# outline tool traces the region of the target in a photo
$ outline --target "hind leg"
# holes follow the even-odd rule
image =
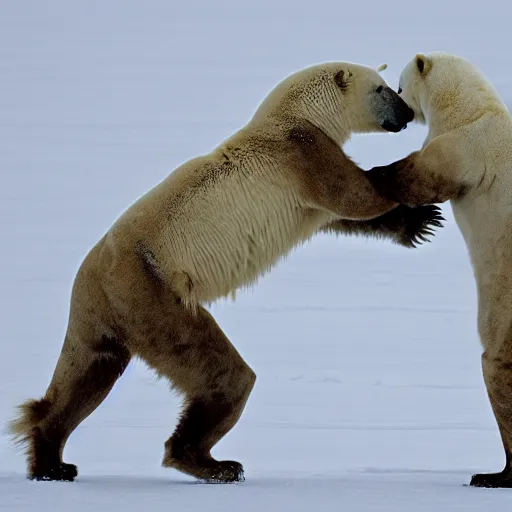
[[[236,461],[217,461],[211,455],[211,449],[238,421],[255,382],[255,375],[224,334],[211,315],[200,306],[194,313],[179,304],[173,306],[169,319],[168,327],[163,328],[135,351],[162,375],[167,377],[185,396],[185,406],[177,428],[165,444],[164,466],[171,467],[202,480],[221,482],[243,481],[243,466]]]
[[[113,339],[105,337],[93,346],[84,344],[68,335],[66,339],[51,383],[44,398],[39,401],[32,401],[23,406],[24,413],[12,429],[22,434],[23,439],[28,445],[28,475],[30,479],[45,480],[59,480],[72,481],[77,475],[77,469],[75,465],[63,463],[62,454],[66,441],[74,429],[99,406],[111,389],[118,378],[124,371],[130,359],[127,349]]]
[[[76,466],[62,462],[62,455],[65,443],[72,432],[105,398],[118,378],[124,371],[129,362],[131,356],[117,332],[113,329],[114,322],[111,308],[98,277],[98,265],[103,248],[103,239],[88,254],[77,273],[72,290],[68,327],[61,352],[49,386],[43,399],[29,401],[21,406],[21,414],[10,424],[11,430],[17,440],[27,446],[28,477],[33,479],[46,480],[73,480],[77,473]]]
[[[483,354],[482,361],[484,378],[492,408],[498,424],[504,448],[506,460],[504,470],[498,473],[477,474],[472,477],[470,485],[478,487],[498,488],[501,487],[512,488],[512,482],[512,380],[512,359],[504,360],[500,357],[491,358],[487,353]]]

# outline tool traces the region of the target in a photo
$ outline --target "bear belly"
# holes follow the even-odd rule
[[[188,221],[186,230],[180,222],[181,238],[177,240],[177,230],[172,227],[164,235],[164,273],[168,275],[176,292],[188,303],[193,304],[209,303],[223,297],[234,296],[238,288],[250,286],[271,269],[296,246],[308,240],[318,229],[323,222],[325,215],[318,212],[308,211],[286,202],[289,198],[282,196],[279,201],[261,201],[258,211],[248,211],[242,208],[220,209],[215,213],[211,209],[208,217],[201,216],[201,221]]]

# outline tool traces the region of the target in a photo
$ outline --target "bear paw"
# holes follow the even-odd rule
[[[180,458],[164,457],[163,465],[166,467],[172,467],[201,481],[207,483],[223,483],[242,482],[245,480],[243,466],[239,462],[233,461],[218,461],[209,456],[197,457],[188,455]]]
[[[207,483],[223,483],[242,482],[245,480],[243,466],[239,463],[235,461],[216,461],[215,465],[208,469],[209,477],[202,479]]]
[[[77,466],[70,464],[64,463],[60,463],[59,465],[52,467],[48,467],[37,469],[30,474],[30,479],[34,480],[43,481],[74,481],[74,480],[78,474]]]
[[[442,228],[444,219],[441,214],[442,210],[438,207],[434,205],[427,205],[413,208],[401,205],[396,209],[397,220],[401,225],[401,229],[399,229],[397,242],[406,247],[414,248],[425,242],[430,242],[429,237],[434,236],[434,228]]]
[[[490,473],[474,474],[470,482],[470,486],[476,487],[491,488],[512,488],[512,468],[507,468],[499,473]]]

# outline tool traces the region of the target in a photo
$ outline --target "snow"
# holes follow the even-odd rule
[[[381,241],[321,236],[293,253],[253,289],[239,293],[237,302],[220,302],[211,310],[259,378],[240,422],[213,452],[219,458],[234,458],[244,463],[247,481],[236,485],[205,485],[160,466],[164,442],[173,430],[180,402],[142,363],[134,362],[101,407],[76,430],[66,446],[65,459],[78,465],[80,473],[75,484],[26,481],[24,458],[3,435],[0,439],[0,509],[12,511],[92,510],[97,511],[180,510],[406,511],[485,511],[510,506],[511,491],[476,489],[466,486],[473,472],[501,470],[505,458],[482,380],[476,321],[476,292],[466,250],[448,204],[443,206],[448,223],[430,244],[411,251]],[[349,60],[374,65],[389,63],[384,75],[395,88],[401,67],[418,51],[445,50],[463,55],[481,67],[509,102],[512,77],[508,47],[510,9],[495,1],[469,8],[432,0],[428,6],[370,1],[348,6],[339,1],[177,2],[29,0],[2,3],[0,24],[0,216],[3,225],[0,258],[0,424],[5,425],[19,402],[44,393],[62,344],[72,280],[84,254],[129,204],[186,159],[208,151],[246,122],[274,83],[301,67],[328,60]],[[403,156],[421,144],[426,128],[412,125],[400,135],[358,136],[346,148],[365,168]]]

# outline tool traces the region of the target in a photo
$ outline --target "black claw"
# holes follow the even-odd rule
[[[430,238],[434,236],[436,228],[442,228],[444,219],[441,214],[441,209],[433,204],[415,208],[408,208],[401,212],[401,218],[405,228],[404,237],[402,244],[408,247],[414,248],[426,242],[431,243]]]

